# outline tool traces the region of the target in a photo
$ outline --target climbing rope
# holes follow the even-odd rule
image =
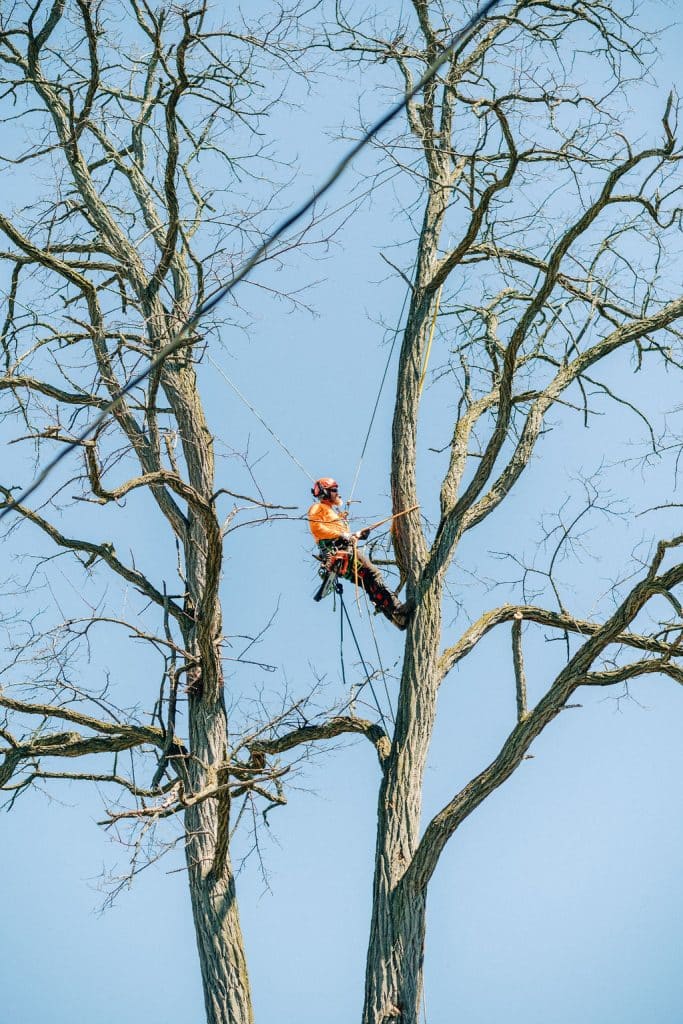
[[[377,712],[387,732],[388,728],[374,688],[354,630],[343,599],[343,592],[337,576],[334,593],[339,594],[340,600],[340,657],[342,681],[345,689],[347,685],[344,658],[344,616],[352,633],[356,648],[366,675],[366,679],[355,691],[353,695],[344,707],[351,707],[366,684],[369,684]],[[365,592],[366,610],[369,616],[370,626],[391,720],[395,720],[391,698],[387,684],[387,674],[382,662],[380,650],[368,601],[368,596]],[[356,556],[356,542],[353,541],[353,560],[354,572],[353,581],[355,586],[356,600],[360,609],[357,568],[358,562]],[[380,526],[401,516],[418,509],[417,505],[378,521],[370,529]],[[325,580],[319,592],[320,596],[316,595],[315,601],[324,596]],[[327,574],[326,579],[332,576],[331,568]]]
[[[396,343],[400,333],[408,298],[413,289],[412,283],[410,288],[405,290],[403,301],[393,334],[393,338],[380,382],[361,452],[353,479],[351,488],[347,502],[347,507],[351,503],[369,441],[384,386],[388,373]],[[413,282],[419,256],[419,252],[417,252],[409,280]]]
[[[390,695],[387,684],[386,676],[386,672],[383,666],[379,647],[374,626],[374,614],[371,612],[367,594],[365,594],[366,609],[368,616],[379,667],[382,679],[390,717],[393,725],[395,720],[395,716]]]
[[[314,484],[315,478],[311,475],[273,430],[258,411],[243,394],[220,366],[214,360],[207,352],[207,359],[246,406],[257,418],[276,442],[279,446],[292,461],[309,479]]]
[[[340,658],[342,681],[343,688],[346,690],[347,686],[345,669],[344,654],[344,617],[341,608],[341,603],[340,606]]]
[[[389,728],[383,713],[374,687],[372,681],[372,676],[368,669],[364,659],[350,618],[343,599],[343,594],[340,595],[341,618],[345,618],[353,639],[365,676],[364,680],[357,689],[352,700],[347,703],[346,707],[353,703],[366,685],[369,686],[375,705],[378,714],[386,733],[389,734]],[[342,652],[342,667],[343,665],[343,650]],[[343,639],[343,625],[342,627],[342,641]]]
[[[346,504],[350,505],[354,495],[360,469],[365,458],[376,417],[390,365],[393,353],[403,320],[403,314],[408,303],[408,298],[413,290],[413,285],[411,288],[406,290],[393,334],[393,338],[380,383],[365,439],[362,443],[362,447],[351,485],[351,489]],[[422,395],[434,334],[443,285],[440,285],[437,293],[429,336],[418,387],[418,398]],[[418,263],[418,254],[415,258],[411,275],[411,281],[415,281],[415,273]]]
[[[434,310],[430,330],[429,336],[418,386],[418,399],[421,398],[423,388],[432,346],[439,309],[441,296],[443,285],[441,285],[438,290],[434,306]]]

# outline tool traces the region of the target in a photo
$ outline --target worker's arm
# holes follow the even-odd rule
[[[316,524],[316,528],[313,532],[317,540],[330,539],[346,538],[350,539],[348,528],[345,523],[320,523]]]
[[[321,503],[311,507],[308,514],[309,524],[312,534],[317,541],[344,538],[350,538],[347,522],[329,507]]]

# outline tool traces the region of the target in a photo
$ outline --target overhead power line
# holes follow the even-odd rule
[[[231,278],[195,310],[178,333],[156,355],[145,368],[133,376],[102,410],[95,420],[62,449],[43,469],[26,489],[0,512],[0,520],[14,507],[25,502],[40,486],[67,455],[95,433],[124,397],[141,383],[168,358],[180,350],[188,341],[199,322],[222,302],[264,256],[273,243],[298,222],[334,185],[365,146],[382,131],[436,75],[441,68],[450,58],[456,47],[468,38],[501,0],[486,0],[458,32],[454,34],[447,46],[412,88],[387,110],[360,138],[346,153],[323,182],[314,190],[309,198],[278,224]]]

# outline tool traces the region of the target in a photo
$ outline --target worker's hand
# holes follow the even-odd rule
[[[366,540],[370,533],[370,528],[364,528],[356,533],[353,537],[357,540]]]

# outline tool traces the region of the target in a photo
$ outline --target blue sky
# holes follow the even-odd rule
[[[564,712],[533,747],[533,757],[462,826],[446,850],[430,888],[425,989],[428,1024],[491,1024],[675,1024],[683,1014],[683,982],[678,955],[683,905],[680,866],[683,853],[681,695],[673,683],[650,679],[631,688],[634,700],[618,702],[607,692],[580,692],[581,707]],[[0,876],[3,880],[0,955],[1,1024],[65,1024],[79,1018],[101,1024],[202,1020],[202,996],[189,903],[177,852],[143,873],[104,915],[97,879],[125,862],[125,852],[97,827],[102,805],[97,793],[67,784],[48,799],[30,794],[0,820]],[[238,887],[258,1021],[341,1024],[359,1018],[373,865],[375,805],[379,774],[369,743],[348,742],[311,761],[261,836],[267,884],[253,855],[239,872]],[[244,284],[252,322],[247,332],[226,328],[211,353],[314,476],[332,473],[347,487],[355,469],[388,350],[379,317],[394,324],[404,295],[378,254],[404,235],[400,196],[387,184],[342,230],[325,257],[293,255],[277,279],[287,288],[304,277],[321,282],[307,295],[318,315],[290,311]],[[319,680],[321,699],[339,685],[338,620],[329,604],[314,605],[315,570],[305,523],[296,519],[236,532],[226,543],[224,610],[228,635],[256,633],[279,604],[276,621],[256,651],[278,667],[274,674],[228,664],[230,699],[305,691]],[[540,514],[556,512],[568,495],[575,500],[577,471],[592,473],[608,454],[610,487],[641,509],[656,495],[673,493],[671,467],[664,464],[640,477],[618,462],[642,442],[642,429],[626,412],[606,418],[603,435],[572,422],[552,436],[511,501],[462,550],[462,599],[470,598],[466,573],[494,565],[489,554],[511,538],[526,552],[535,548]],[[444,684],[427,776],[424,815],[431,814],[493,756],[514,720],[514,688],[506,637],[493,636]],[[342,120],[352,124],[359,91],[365,114],[383,109],[387,96],[355,72],[344,79],[322,79],[274,131],[305,168],[288,195],[299,197],[345,148],[334,137]],[[212,369],[202,369],[210,424],[226,445],[218,482],[239,492],[248,482],[228,451],[248,448],[267,499],[306,508],[309,483]],[[567,579],[574,611],[586,615],[649,526],[634,520],[596,524],[593,552]],[[389,446],[393,381],[390,375],[357,489],[361,513],[374,519],[389,511]],[[155,699],[147,681],[156,664],[114,636],[101,638],[89,673],[116,666],[123,692],[144,704]],[[152,566],[167,555],[143,496],[128,503],[122,530],[137,558]],[[677,78],[682,32],[677,26],[662,36],[663,59],[655,71],[663,94]],[[676,380],[655,376],[644,399],[657,417],[681,404]],[[559,654],[540,640],[531,642],[530,688],[539,693]],[[642,85],[634,95],[634,118],[646,133],[662,109],[653,89]],[[60,601],[77,608],[82,579],[63,564],[50,579]],[[401,651],[398,633],[381,620],[374,624],[384,666],[396,671]],[[424,449],[449,431],[440,403],[424,420]],[[427,503],[438,475],[425,454],[420,476]],[[623,388],[642,387],[624,363],[613,370]],[[372,636],[365,617],[358,617],[360,644],[372,656]],[[472,604],[490,606],[506,597],[477,591]],[[646,3],[640,14],[660,18],[661,5]],[[359,678],[353,654],[347,647],[347,671]],[[672,516],[660,524],[663,534],[678,529]],[[52,599],[44,588],[35,597],[43,607]],[[435,355],[449,340],[440,330]],[[368,153],[359,166],[368,171],[374,158]]]

